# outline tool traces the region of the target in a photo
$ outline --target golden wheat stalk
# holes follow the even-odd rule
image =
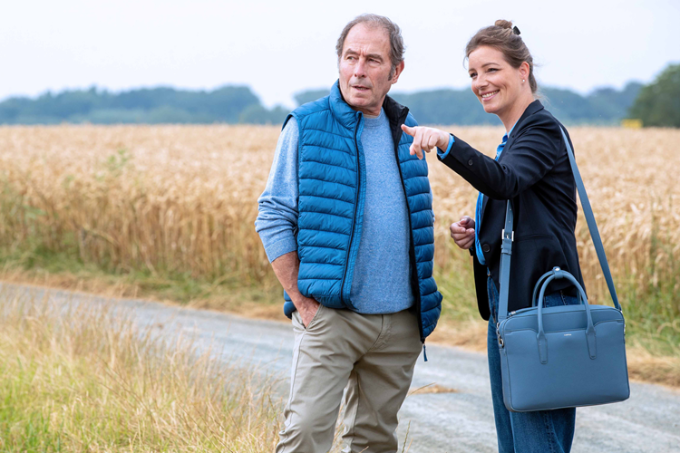
[[[62,126],[54,127],[0,127],[0,250],[20,250],[28,246],[54,251],[74,250],[82,260],[120,270],[181,273],[208,280],[231,278],[247,283],[272,282],[273,276],[253,224],[257,214],[257,198],[264,188],[280,129],[275,127],[241,126]],[[680,131],[659,129],[640,130],[580,127],[571,129],[577,159],[597,218],[614,276],[622,292],[666,285],[665,291],[677,292],[675,257],[680,246],[680,212],[677,202],[676,175],[670,170],[680,165],[680,157],[673,147],[680,139]],[[470,257],[450,244],[448,225],[465,214],[473,214],[476,193],[468,183],[429,156],[436,222],[436,266],[445,275],[447,269],[459,269]],[[576,231],[582,267],[590,297],[606,301],[606,288],[582,213]],[[500,128],[478,127],[452,127],[448,128],[491,156],[503,133]],[[668,308],[677,312],[678,302]]]

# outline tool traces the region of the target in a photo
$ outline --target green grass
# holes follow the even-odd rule
[[[678,313],[678,303],[680,296],[670,283],[664,285],[639,288],[628,282],[617,280],[618,292],[626,322],[626,333],[628,346],[640,346],[655,356],[668,356],[680,358],[680,313]],[[453,271],[446,272],[438,271],[436,277],[439,288],[444,296],[442,315],[442,322],[459,323],[475,320],[479,318],[471,269],[468,273]],[[609,299],[605,301],[591,299],[590,303],[613,305]]]
[[[57,282],[57,286],[64,286],[68,289],[78,288],[86,291],[103,292],[124,297],[139,297],[170,301],[184,305],[189,304],[202,307],[238,311],[245,305],[259,304],[268,307],[279,305],[282,292],[278,283],[272,281],[264,285],[245,284],[236,276],[227,275],[211,280],[195,277],[188,273],[169,272],[161,270],[152,272],[147,269],[135,270],[123,270],[84,261],[71,249],[60,251],[52,251],[40,245],[31,249],[6,251],[0,248],[0,277],[20,271],[28,282],[41,283]]]
[[[244,452],[270,452],[277,441],[281,400],[272,396],[271,381],[213,360],[209,351],[199,356],[189,340],[174,340],[169,346],[146,330],[140,330],[118,312],[114,318],[106,308],[94,310],[83,305],[65,310],[56,309],[40,301],[8,294],[4,289],[0,321],[0,450],[6,452],[115,451],[183,452],[187,451]]]

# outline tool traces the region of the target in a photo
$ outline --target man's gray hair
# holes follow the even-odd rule
[[[336,45],[336,49],[339,61],[342,55],[345,40],[350,31],[354,26],[362,23],[371,26],[383,28],[388,33],[390,44],[390,60],[392,65],[389,78],[392,78],[398,65],[404,61],[404,53],[405,47],[399,26],[386,17],[374,14],[364,14],[355,18],[344,27]]]

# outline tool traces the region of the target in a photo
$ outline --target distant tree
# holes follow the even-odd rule
[[[262,108],[258,97],[246,86],[225,86],[211,91],[199,91],[179,90],[167,87],[137,89],[116,93],[112,93],[95,89],[66,91],[56,94],[48,92],[35,99],[23,98],[10,98],[0,103],[0,124],[56,124],[64,122],[75,123],[89,122],[98,124],[139,123],[157,124],[164,123],[212,123],[216,122],[237,123],[243,111],[249,108]]]
[[[202,117],[203,120],[182,121],[186,122],[218,122],[237,123],[242,111],[251,106],[260,105],[260,101],[248,86],[224,86],[212,91],[197,91],[179,90],[168,87],[162,87],[147,89],[137,89],[120,93],[111,100],[108,106],[115,109],[136,109],[149,110],[161,108],[171,108],[187,112],[189,116]],[[174,113],[172,117],[178,117]]]
[[[101,105],[102,99],[94,87],[88,90],[65,91],[57,94],[47,92],[34,100],[23,98],[12,98],[0,103],[0,123],[11,124],[53,124],[62,122],[72,115],[84,114]]]
[[[190,112],[201,112],[210,115],[214,118],[213,121],[234,123],[238,122],[241,112],[248,107],[260,105],[260,100],[252,91],[248,86],[225,86],[209,92],[201,92],[201,96],[195,96],[191,98],[191,103],[187,101],[181,106],[186,110]],[[183,96],[188,97],[187,95],[193,93],[188,91],[183,91]]]
[[[252,124],[282,124],[289,112],[289,110],[279,106],[274,107],[272,110],[269,110],[258,104],[259,105],[251,105],[242,112],[239,117],[239,123]]]
[[[588,97],[591,104],[601,117],[620,117],[632,106],[640,91],[645,86],[639,82],[630,82],[620,91],[610,87],[603,87],[595,89]]]
[[[559,120],[566,123],[591,123],[598,120],[598,115],[587,98],[571,90],[555,88],[545,87],[540,89],[541,99],[546,108]]]
[[[630,109],[628,117],[640,119],[645,127],[680,127],[680,64],[670,65],[650,84],[642,88],[635,102]]]
[[[477,99],[470,89],[455,90],[451,89],[441,89],[407,94],[396,92],[391,96],[398,102],[408,107],[410,111],[420,124],[441,125],[448,125],[452,124],[461,125],[496,125],[500,124],[497,117],[486,113]]]
[[[326,96],[330,93],[330,89],[315,89],[311,90],[307,90],[296,93],[293,97],[296,102],[298,106],[300,106],[306,103],[311,102]]]

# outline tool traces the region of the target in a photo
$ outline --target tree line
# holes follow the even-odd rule
[[[47,124],[74,123],[114,124],[136,124],[191,123],[197,124],[214,123],[276,123],[281,121],[288,112],[281,108],[268,110],[263,107],[259,99],[247,86],[225,86],[211,91],[200,91],[184,90],[167,87],[137,89],[115,93],[93,87],[87,90],[69,90],[54,94],[48,92],[34,99],[23,97],[12,97],[0,103],[0,124]]]
[[[266,109],[248,86],[225,86],[214,90],[185,90],[166,87],[136,89],[115,93],[95,88],[84,90],[69,90],[54,94],[48,92],[36,98],[13,97],[0,102],[0,124],[50,124],[71,123],[116,124],[204,124],[217,123],[240,124],[279,124],[290,111],[282,106]],[[567,124],[615,125],[625,118],[638,118],[647,126],[680,127],[680,64],[671,65],[647,86],[637,82],[630,82],[621,90],[606,87],[597,89],[585,96],[570,90],[546,87],[540,89],[540,99],[555,116]],[[407,105],[421,124],[443,124],[474,125],[499,124],[497,117],[485,113],[470,89],[439,89],[409,93],[390,93],[398,102]],[[299,92],[293,97],[299,105],[327,95],[329,89]]]

